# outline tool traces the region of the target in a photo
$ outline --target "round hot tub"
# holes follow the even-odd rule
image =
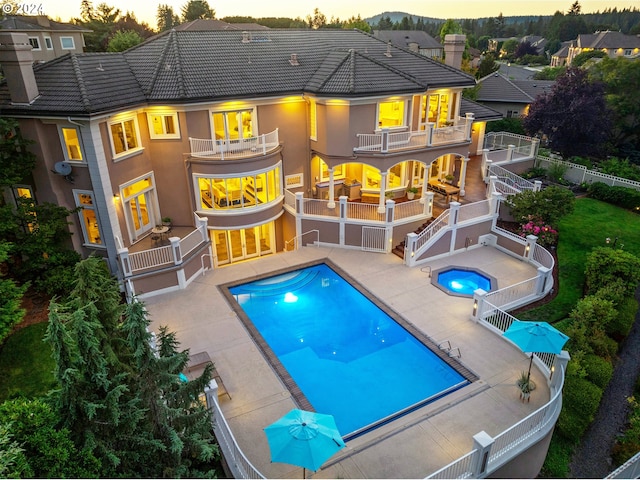
[[[451,266],[432,271],[431,283],[449,295],[468,297],[472,297],[475,290],[480,289],[489,291],[497,289],[497,280],[492,276],[485,273],[478,269],[455,266]]]

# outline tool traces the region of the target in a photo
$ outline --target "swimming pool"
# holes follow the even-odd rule
[[[497,289],[497,281],[494,277],[476,269],[463,267],[447,267],[432,271],[432,284],[451,295],[459,296],[472,297],[476,289],[481,289],[487,292]]]
[[[227,285],[229,300],[237,305],[236,311],[255,340],[291,392],[299,407],[333,415],[344,438],[352,438],[464,386],[477,378],[455,359],[451,359],[428,338],[365,291],[343,272],[336,273],[337,267],[322,263],[242,284]]]

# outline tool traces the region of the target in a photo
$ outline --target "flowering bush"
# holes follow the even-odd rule
[[[550,226],[539,219],[530,219],[526,224],[522,225],[522,236],[534,235],[538,237],[537,243],[544,247],[548,247],[557,243],[558,236],[558,232]]]

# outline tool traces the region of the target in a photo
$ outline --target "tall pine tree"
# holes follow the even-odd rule
[[[55,374],[60,387],[56,395],[58,412],[79,449],[90,449],[102,464],[104,477],[178,477],[211,476],[219,453],[213,438],[210,412],[198,399],[210,377],[212,366],[208,366],[200,377],[192,381],[183,381],[180,375],[188,359],[188,351],[179,351],[175,335],[162,328],[159,335],[157,351],[151,347],[151,335],[148,331],[149,319],[142,303],[122,304],[117,282],[110,276],[102,259],[91,257],[76,265],[76,287],[65,303],[51,302],[49,325],[46,338],[52,345],[56,367]]]

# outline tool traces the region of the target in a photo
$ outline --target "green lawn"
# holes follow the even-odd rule
[[[524,320],[540,320],[553,323],[566,317],[583,294],[585,261],[588,253],[595,247],[607,245],[606,239],[611,238],[610,247],[617,237],[615,248],[621,248],[640,257],[640,215],[600,201],[587,198],[576,199],[574,212],[561,220],[558,226],[559,233],[558,256],[559,291],[555,299],[543,306],[518,314],[518,318]]]
[[[0,403],[6,400],[20,395],[30,398],[44,395],[55,386],[55,380],[53,375],[54,365],[50,346],[43,339],[47,326],[46,322],[33,325],[20,330],[9,337],[3,346],[0,355]]]

